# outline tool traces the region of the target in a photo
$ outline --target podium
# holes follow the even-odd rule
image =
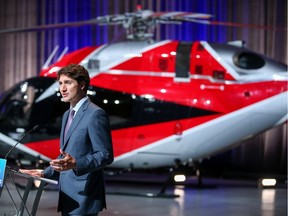
[[[6,167],[4,185],[13,203],[15,209],[17,213],[16,214],[17,216],[21,216],[26,212],[27,212],[29,216],[35,216],[37,211],[38,205],[43,191],[46,184],[58,184],[58,181],[40,177],[36,177],[25,174],[18,171],[10,168],[11,167]],[[14,186],[16,188],[17,194],[21,200],[20,205],[21,206],[17,205],[6,183],[8,179],[10,179],[13,187]],[[25,186],[25,190],[24,192],[22,196],[17,185],[14,179],[15,176],[26,179],[27,182]],[[32,202],[33,204],[29,212],[29,210],[26,204],[29,196],[29,194],[32,190],[36,191],[36,193]],[[39,186],[35,187],[34,183],[36,180],[40,182]]]

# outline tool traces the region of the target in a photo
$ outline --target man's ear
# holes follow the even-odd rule
[[[80,84],[82,91],[85,87],[85,83],[86,85],[85,81],[82,81]]]

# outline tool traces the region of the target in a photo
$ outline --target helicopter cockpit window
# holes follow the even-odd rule
[[[5,106],[2,106],[1,109],[0,115],[1,119],[5,119],[3,118],[9,119],[11,125],[16,125],[19,127],[25,127],[29,124],[28,122],[31,114],[32,106],[32,105],[34,101],[37,90],[27,82],[22,82],[18,87],[11,91],[9,95],[6,97]]]
[[[258,69],[264,66],[265,64],[265,63],[264,59],[260,56],[256,54],[247,52],[242,52],[237,54],[236,54],[233,59],[234,60],[234,64],[239,67],[243,69]]]
[[[55,83],[55,79],[40,77],[32,78],[20,83],[5,93],[1,99],[0,104],[0,131],[3,132],[17,128],[21,128],[29,130],[37,124],[41,129],[46,131],[47,136],[56,137],[59,135],[62,115],[69,106],[65,103],[61,102],[58,91],[47,91],[48,88]],[[40,132],[40,129],[36,130]]]

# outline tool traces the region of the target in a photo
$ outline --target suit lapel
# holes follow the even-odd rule
[[[60,147],[63,151],[64,147],[63,149],[64,143],[64,132],[67,121],[68,120],[69,110],[68,110],[64,113],[63,118],[61,129],[60,137],[61,141],[60,143]]]

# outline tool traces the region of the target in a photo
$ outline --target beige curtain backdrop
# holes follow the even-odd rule
[[[37,33],[21,33],[19,34],[14,34],[0,35],[0,65],[1,69],[0,74],[0,93],[9,88],[14,84],[28,77],[31,77],[37,75],[36,66],[37,57],[36,54],[36,49]],[[36,8],[36,0],[23,1],[19,0],[2,0],[0,4],[0,29],[13,28],[22,28],[28,26],[35,26],[36,24],[37,13]]]

